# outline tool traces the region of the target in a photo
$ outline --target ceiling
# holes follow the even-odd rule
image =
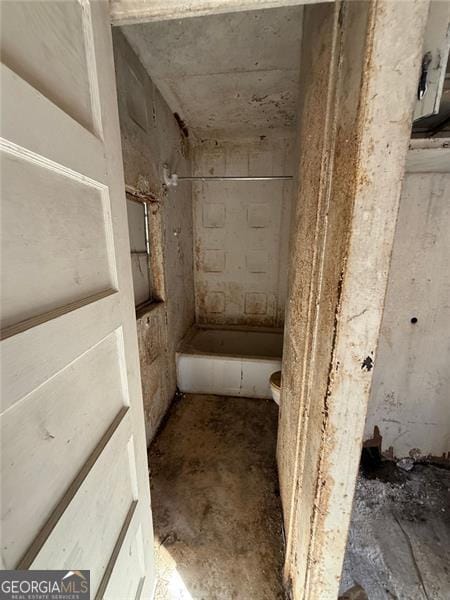
[[[197,138],[236,137],[259,134],[264,135],[273,130],[291,130],[295,123],[297,108],[303,6],[279,8],[123,26],[122,30],[154,82],[173,111],[177,113]]]

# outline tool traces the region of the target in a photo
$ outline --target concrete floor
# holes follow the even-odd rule
[[[158,581],[155,599],[160,600],[275,600],[284,598],[281,576],[283,557],[282,524],[275,456],[278,410],[272,401],[197,395],[187,395],[174,402],[167,421],[150,448],[149,459],[151,478],[152,507],[155,529]]]
[[[450,471],[428,465],[416,464],[410,472],[403,471],[391,462],[385,462],[369,473],[361,473],[357,483],[341,584],[341,592],[357,584],[366,592],[359,597],[371,600],[448,600],[450,596]]]

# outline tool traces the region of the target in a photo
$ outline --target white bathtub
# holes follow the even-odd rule
[[[184,393],[198,393],[259,398],[271,398],[269,380],[272,373],[281,369],[283,334],[282,330],[262,330],[239,328],[222,329],[213,327],[196,326],[192,328],[184,339],[177,353],[177,368],[178,388]]]

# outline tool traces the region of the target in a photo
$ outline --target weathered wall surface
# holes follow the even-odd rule
[[[365,430],[365,439],[371,438],[375,427],[379,427],[384,452],[391,448],[394,456],[437,456],[450,455],[450,244],[450,173],[407,173],[403,186],[384,312]],[[448,168],[450,172],[450,156],[447,156]]]
[[[287,286],[288,244],[292,186],[291,181],[249,182],[232,182],[216,181],[195,183],[193,189],[195,239],[194,243],[196,314],[198,323],[232,324],[277,327],[283,325]],[[267,139],[264,135],[262,139],[234,142],[206,141],[196,146],[194,156],[194,176],[249,176],[292,175],[294,170],[292,140],[284,137]]]
[[[421,45],[428,6],[426,2],[404,3],[379,0],[375,2],[346,2],[305,7],[302,51],[299,174],[290,253],[289,298],[286,321],[277,455],[287,543],[285,575],[294,599],[317,600],[336,598],[344,553],[360,453],[391,254],[421,54]]]
[[[168,107],[119,29],[114,29],[113,34],[125,179],[126,183],[145,192],[152,192],[161,199],[160,205],[151,205],[153,226],[160,226],[163,273],[163,281],[158,284],[163,291],[163,302],[156,303],[138,317],[137,321],[147,440],[151,440],[176,391],[175,351],[180,340],[194,319],[192,195],[190,184],[184,184],[166,194],[162,187],[162,164],[167,163],[181,175],[190,175],[191,169],[188,145]]]

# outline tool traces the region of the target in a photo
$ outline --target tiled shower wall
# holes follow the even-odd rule
[[[251,182],[234,182],[212,181],[195,183],[193,187],[194,222],[194,253],[196,316],[198,323],[279,327],[283,326],[287,287],[288,255],[288,237],[293,183],[289,181]],[[285,138],[270,139],[259,139],[242,143],[207,141],[197,146],[194,153],[194,176],[247,176],[292,175],[294,171],[292,140]]]

